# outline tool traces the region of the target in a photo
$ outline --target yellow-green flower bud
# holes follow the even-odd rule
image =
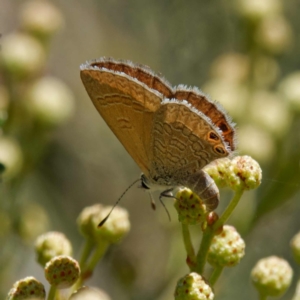
[[[87,207],[84,208],[79,215],[77,219],[77,222],[80,233],[87,239],[94,239],[95,231],[97,226],[98,226],[101,213],[102,209],[103,210],[104,206],[100,204],[95,204],[95,205]]]
[[[44,300],[46,296],[45,289],[42,283],[37,280],[33,277],[27,277],[23,279],[18,281],[14,284],[12,289],[9,292],[7,296],[6,300]]]
[[[21,27],[32,34],[43,40],[50,37],[62,27],[63,23],[63,18],[60,12],[50,1],[45,1],[33,0],[31,1],[26,1],[21,10]]]
[[[9,137],[4,137],[3,135],[0,139],[0,162],[4,165],[5,169],[2,174],[2,178],[8,180],[13,178],[17,176],[20,172],[22,168],[23,162],[23,154],[21,149],[17,141]]]
[[[99,223],[105,218],[110,211],[112,207],[110,206],[104,206],[100,204],[97,204],[92,206],[85,208],[78,217],[77,222],[80,231],[84,237],[94,240],[95,242],[102,241],[103,239],[111,243],[115,243],[119,241],[130,229],[130,224],[128,214],[126,210],[116,206],[107,221],[99,228],[98,227]]]
[[[273,54],[280,54],[284,52],[289,49],[292,43],[293,36],[291,27],[287,20],[281,15],[272,15],[264,18],[258,27],[257,32],[255,37],[258,44],[259,45],[270,53]]]
[[[234,266],[238,264],[245,253],[245,243],[239,234],[233,226],[225,225],[222,232],[218,235],[214,236],[214,237],[210,246],[208,254],[208,261],[212,266],[217,267],[230,267]]]
[[[35,249],[37,260],[40,264],[44,267],[46,263],[54,257],[57,256],[62,255],[66,255],[71,256],[72,254],[72,246],[70,242],[64,234],[59,232],[49,232],[39,236],[36,240],[35,245]]]
[[[216,185],[221,188],[226,187],[228,186],[226,173],[228,172],[231,164],[231,160],[228,158],[221,158],[223,159],[219,159],[215,160],[209,164],[204,167],[203,170],[209,174],[211,178],[215,181]]]
[[[290,105],[292,109],[298,112],[300,111],[300,71],[295,72],[291,73],[286,77],[285,77],[279,85],[279,91],[282,95],[287,101]]]
[[[36,39],[29,35],[25,34],[18,33],[14,33],[3,37],[2,42],[1,61],[3,66],[8,73],[12,75],[16,78],[20,78],[29,76],[35,74],[42,69],[45,63],[46,56],[45,51],[40,43]]]
[[[299,263],[300,265],[300,232],[296,234],[291,241],[291,247],[293,255],[294,258],[298,265]]]
[[[257,0],[237,0],[237,5],[236,5],[240,14],[247,19],[251,20],[252,21],[259,21],[267,16],[276,14],[281,12],[282,10],[282,5],[280,0],[263,0],[265,1]]]
[[[100,228],[96,226],[96,240],[100,241],[104,239],[111,243],[117,243],[128,233],[130,229],[130,225],[129,218],[127,210],[120,207],[115,207],[109,218],[107,220]],[[112,206],[108,206],[103,209],[99,219],[97,223],[101,222],[107,215],[111,210]]]
[[[63,256],[57,256],[53,258],[46,264],[45,269],[45,276],[49,284],[59,289],[62,289],[70,287],[76,282],[80,275],[80,268],[78,262],[70,256],[61,255]]]
[[[271,257],[264,258],[258,261],[255,266],[252,270],[251,274],[251,278],[254,285],[258,291],[260,295],[264,296],[268,296],[277,297],[283,294],[287,290],[291,283],[293,274],[293,270],[292,269],[287,261],[281,258],[274,256],[269,256]]]
[[[200,198],[194,193],[189,189],[183,188],[178,191],[176,195],[176,199],[174,205],[178,213],[178,221],[184,224],[193,225],[201,223],[205,220],[207,212],[206,206]]]
[[[248,190],[257,188],[260,185],[262,177],[262,171],[258,163],[253,159],[249,156],[238,156],[233,158],[231,162],[230,172],[227,172],[227,176],[228,184],[233,190],[237,190],[242,189]]]
[[[73,293],[69,299],[70,300],[111,300],[111,298],[102,290],[94,288],[88,287],[82,287],[77,291]]]
[[[72,115],[74,108],[74,98],[72,93],[70,89],[60,80],[54,77],[49,76],[36,80],[38,81],[34,82],[27,92],[26,98],[27,98],[28,109],[31,111],[35,118],[43,124],[53,126],[59,125],[68,119]]]
[[[194,272],[193,272],[186,275],[180,279],[177,283],[176,289],[174,294],[175,300],[210,300],[214,299],[214,295],[211,288],[202,277],[202,276]]]

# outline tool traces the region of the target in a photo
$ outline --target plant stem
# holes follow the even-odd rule
[[[259,300],[266,300],[268,296],[265,294],[259,293]]]
[[[191,272],[195,266],[196,262],[196,258],[194,248],[192,244],[189,228],[187,224],[182,224],[182,232],[184,244],[187,255],[187,263],[190,269]]]
[[[47,300],[54,300],[58,298],[55,297],[56,293],[56,287],[55,287],[51,285],[50,288],[48,295],[48,296]]]
[[[223,226],[225,222],[226,222],[237,205],[242,195],[244,190],[242,189],[236,191],[234,196],[225,210],[219,219],[211,226],[207,226],[207,227],[204,232],[199,251],[198,250],[197,256],[196,271],[198,274],[202,274],[203,272],[207,257],[207,256],[211,242],[215,234],[219,228]]]
[[[95,245],[94,241],[93,241],[90,239],[86,239],[84,247],[82,251],[79,263],[80,263],[80,268],[83,269],[85,268],[85,265],[88,258],[92,250],[94,245]]]
[[[205,230],[203,234],[203,237],[201,243],[200,248],[197,254],[196,272],[201,275],[203,272],[206,261],[209,248],[212,240],[214,236],[214,232],[212,228],[208,226]]]
[[[94,269],[99,260],[100,260],[106,251],[110,243],[104,240],[102,242],[97,244],[97,248],[94,253],[90,260],[90,261],[87,266],[85,270],[85,271],[89,272],[93,272]]]
[[[213,287],[217,280],[221,274],[224,268],[225,267],[223,267],[217,266],[219,267],[215,267],[212,274],[211,275],[209,281],[211,287]]]
[[[229,204],[221,216],[213,225],[213,229],[216,230],[218,229],[225,224],[225,223],[229,218],[231,214],[239,202],[240,199],[244,191],[243,189],[240,189],[236,191],[234,196],[231,200]]]
[[[74,291],[80,288],[83,284],[86,279],[90,277],[93,272],[94,269],[99,260],[101,259],[109,245],[110,244],[106,241],[101,241],[103,242],[97,244],[97,247],[92,256],[88,264],[86,263],[88,255],[89,257],[90,251],[92,246],[93,248],[94,244],[92,241],[88,242],[88,240],[84,248],[80,262],[81,267],[82,265],[81,271],[81,275],[80,277],[72,288],[73,292]]]

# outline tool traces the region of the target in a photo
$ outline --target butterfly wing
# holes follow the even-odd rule
[[[219,158],[228,156],[231,151],[227,145],[222,135],[222,132],[215,127],[209,118],[192,107],[187,101],[169,100],[164,100],[161,106],[154,115],[153,132],[151,144],[151,171],[150,178],[159,183],[170,185],[175,184],[184,185],[185,181],[193,174],[201,169],[210,162]]]
[[[212,122],[222,133],[223,138],[233,152],[236,148],[235,132],[234,125],[223,107],[217,102],[213,101],[196,87],[192,88],[188,88],[183,85],[179,85],[176,89],[173,95],[174,98],[180,100],[185,100],[189,103],[195,108],[209,118]]]
[[[162,94],[151,88],[142,81],[138,81],[138,69],[131,65],[129,70],[136,72],[133,77],[121,71],[115,70],[118,64],[108,59],[102,59],[102,60],[85,64],[81,66],[81,79],[93,103],[100,114],[128,152],[147,176],[149,172],[150,165],[149,156],[151,136],[152,134],[151,130],[153,122],[154,112],[159,109],[163,98]]]

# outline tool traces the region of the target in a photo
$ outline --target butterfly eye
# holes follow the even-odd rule
[[[212,131],[210,131],[208,136],[210,140],[219,141],[219,137]]]
[[[223,147],[221,146],[215,146],[214,148],[215,152],[217,152],[219,154],[223,155],[227,154],[227,153]]]

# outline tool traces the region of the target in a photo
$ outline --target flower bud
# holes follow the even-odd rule
[[[259,21],[267,16],[272,15],[278,13],[282,11],[282,5],[280,0],[263,0],[265,1],[257,0],[238,0],[237,3],[237,7],[240,14],[247,19],[248,19],[252,21]]]
[[[59,232],[49,232],[39,236],[36,240],[35,245],[35,249],[37,260],[43,267],[46,263],[54,257],[57,256],[62,255],[66,255],[71,256],[72,254],[72,246],[70,242],[65,235]]]
[[[234,266],[238,264],[245,253],[245,243],[239,234],[233,226],[225,225],[222,232],[218,235],[214,236],[214,237],[210,246],[208,254],[208,261],[212,266],[217,267],[230,267]]]
[[[292,117],[291,116],[288,109],[288,105],[283,101],[278,93],[270,92],[265,90],[256,91],[253,95],[253,98],[250,105],[250,112],[253,122],[261,128],[265,128],[267,131],[272,133],[278,136],[282,136],[289,129]]]
[[[2,41],[2,45],[1,54],[2,58],[1,61],[3,66],[7,72],[16,78],[21,78],[29,76],[35,74],[42,69],[45,63],[46,55],[44,50],[42,46],[36,39],[29,35],[20,33],[14,33],[3,37]]]
[[[78,262],[70,256],[63,255],[61,256],[57,256],[53,258],[46,264],[45,269],[45,276],[49,284],[59,289],[62,289],[70,287],[76,282],[80,275],[80,268]]]
[[[8,180],[13,178],[17,176],[21,171],[23,163],[23,154],[21,149],[17,141],[9,137],[5,137],[3,136],[1,137],[0,138],[0,162],[4,165],[5,169],[2,174],[2,178]]]
[[[300,71],[295,72],[291,73],[286,77],[285,77],[279,85],[279,91],[282,95],[285,98],[292,108],[294,110],[298,112],[300,111]]]
[[[7,296],[6,300],[44,300],[46,297],[45,289],[42,283],[37,280],[33,277],[27,277],[23,279],[18,281],[14,284],[12,289],[9,292]]]
[[[229,186],[234,190],[243,189],[248,190],[257,188],[260,185],[262,177],[262,171],[258,163],[253,159],[249,156],[237,156],[231,160],[231,168],[232,172],[227,172]]]
[[[223,188],[228,186],[226,173],[229,171],[231,164],[231,160],[228,158],[220,158],[222,159],[217,159],[213,161],[209,164],[204,167],[203,170],[208,173],[215,182],[216,183],[218,187]]]
[[[292,43],[293,36],[291,27],[287,20],[280,15],[273,15],[267,17],[263,19],[258,28],[255,36],[257,44],[259,45],[270,53],[273,54],[280,54],[284,52],[289,49]]]
[[[50,1],[45,1],[34,0],[30,1],[26,1],[23,6],[21,10],[21,15],[20,20],[22,28],[41,39],[47,39],[50,37],[62,27],[63,23],[63,18],[60,12]]]
[[[72,115],[74,108],[74,100],[73,95],[69,88],[60,80],[56,78],[48,76],[37,80],[29,89],[27,93],[27,103],[29,109],[37,120],[43,124],[51,126],[55,126],[59,125],[68,119]]]
[[[175,296],[175,300],[210,300],[214,299],[214,295],[211,288],[202,277],[202,276],[194,272],[193,272],[186,275],[180,279],[177,283],[177,284],[174,295]]]
[[[107,220],[101,227],[96,228],[96,236],[97,240],[105,239],[112,243],[117,243],[128,233],[130,229],[130,225],[128,213],[126,210],[120,207],[115,207],[109,218]],[[110,211],[112,207],[108,206],[103,209],[102,214],[97,223],[99,224],[107,215]]]
[[[300,232],[296,234],[291,241],[291,243],[290,243],[293,255],[294,258],[298,265],[299,263],[300,265]]]
[[[206,206],[200,198],[194,193],[189,189],[183,188],[178,191],[176,195],[176,199],[174,205],[178,213],[178,219],[180,223],[191,225],[195,225],[201,223],[205,220],[207,212]]]
[[[280,258],[275,256],[269,256],[271,257],[264,258],[258,261],[255,266],[252,270],[251,274],[251,278],[254,285],[258,291],[261,296],[268,297],[266,296],[276,297],[280,296],[287,290],[291,283],[293,274],[293,270],[292,269],[286,260]]]
[[[94,240],[95,242],[102,241],[103,239],[111,243],[115,243],[119,241],[127,234],[130,229],[130,224],[128,214],[126,210],[119,207],[115,207],[113,211],[105,223],[98,229],[98,224],[107,216],[110,211],[112,207],[110,206],[102,206],[101,204],[97,204],[86,208],[82,211],[77,220],[78,225],[80,231],[86,238]]]
[[[238,83],[242,82],[246,80],[250,72],[250,64],[249,59],[246,55],[238,53],[227,53],[218,57],[213,63],[211,69],[211,76],[215,78],[225,79],[229,83]]]
[[[244,125],[239,128],[239,151],[242,153],[246,153],[253,157],[261,162],[268,162],[272,159],[275,152],[275,145],[273,136],[267,131],[257,126],[251,125]]]

